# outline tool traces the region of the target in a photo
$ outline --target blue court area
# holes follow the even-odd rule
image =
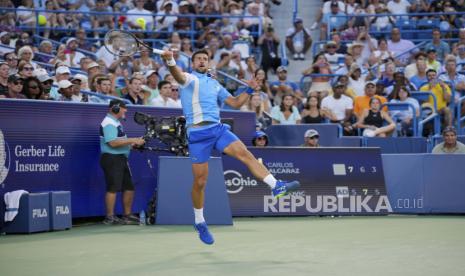
[[[106,226],[102,224],[79,225],[67,231],[41,233],[30,235],[10,235],[0,237],[0,275],[7,275],[379,275],[465,275],[463,263],[465,256],[465,221],[463,216],[401,216],[392,215],[379,217],[325,217],[235,218],[233,226],[211,226],[216,241],[214,245],[208,246],[200,242],[191,226]]]

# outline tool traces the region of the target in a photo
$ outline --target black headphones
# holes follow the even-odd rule
[[[117,104],[112,105],[111,110],[112,113],[117,114],[119,113],[121,108],[120,107],[120,103],[115,103]]]

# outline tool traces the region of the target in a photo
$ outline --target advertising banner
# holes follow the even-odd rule
[[[250,148],[252,152],[277,178],[287,181],[298,180],[301,185],[300,189],[287,196],[277,199],[271,196],[270,188],[265,184],[254,178],[247,168],[240,162],[227,156],[223,156],[225,180],[230,199],[233,216],[320,215],[346,214],[369,215],[385,214],[391,211],[390,203],[387,197],[380,151],[378,148],[286,148],[270,147],[268,148]]]
[[[73,217],[104,216],[104,203],[105,185],[103,173],[99,163],[100,154],[99,137],[99,126],[109,109],[107,105],[93,104],[34,101],[24,101],[1,99],[0,104],[0,196],[3,201],[3,194],[10,191],[22,189],[31,192],[54,191],[71,191],[73,211]],[[135,187],[134,211],[138,212],[144,208],[155,190],[159,155],[173,155],[166,152],[148,152],[132,151],[129,161]],[[181,109],[147,107],[141,106],[129,106],[126,121],[122,122],[126,134],[130,137],[140,137],[145,133],[145,127],[135,123],[133,117],[136,110],[157,117],[181,115]],[[250,112],[224,111],[221,116],[232,122],[235,133],[249,146],[255,131],[255,115]],[[120,200],[117,200],[117,212],[121,212]]]

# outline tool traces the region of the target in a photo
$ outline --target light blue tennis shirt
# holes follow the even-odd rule
[[[220,85],[218,81],[208,76],[194,71],[193,73],[184,73],[186,80],[185,84],[179,87],[181,88],[180,97],[184,115],[188,126],[205,121],[214,122],[220,122],[220,110],[219,105],[223,103],[231,95],[225,88]]]
[[[123,138],[127,138],[120,121],[110,114],[107,115],[102,122],[100,126],[100,145],[101,153],[120,154],[124,154],[128,158],[130,151],[130,145],[125,146],[117,147],[116,148],[112,147],[107,143],[114,140]]]

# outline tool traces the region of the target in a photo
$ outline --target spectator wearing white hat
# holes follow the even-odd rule
[[[87,72],[88,78],[89,80],[93,78],[95,76],[101,73],[100,69],[100,65],[96,62],[92,61],[88,64],[87,68]]]
[[[58,83],[63,80],[69,80],[71,76],[71,72],[67,66],[58,66],[55,71],[54,82],[55,85],[58,86]],[[54,86],[53,85],[50,91],[50,97],[53,99],[58,100],[60,97],[59,89],[58,89]]]
[[[73,95],[73,88],[72,90],[73,84],[68,80],[62,80],[58,82],[58,86],[60,95],[57,100],[60,101],[70,101],[68,102],[77,101],[72,98]]]
[[[82,74],[76,74],[73,76],[73,80],[80,80],[80,90],[89,90],[88,79],[88,77]]]
[[[55,78],[57,83],[62,80],[68,80],[70,79],[71,73],[70,69],[66,66],[58,66],[55,71]]]
[[[72,87],[73,93],[72,97],[73,101],[82,102],[88,102],[88,96],[81,93],[81,88],[82,78],[75,76],[70,79],[70,81],[73,85]],[[84,75],[80,74],[78,75],[83,76]]]
[[[147,99],[147,103],[149,103],[155,98],[159,96],[158,84],[159,80],[159,76],[156,70],[148,70],[144,75],[146,82],[143,86],[142,84],[142,89],[144,92],[145,96]]]
[[[319,143],[319,132],[314,129],[309,129],[305,132],[304,137],[304,144],[300,145],[303,147],[310,147],[315,148],[320,147]]]
[[[37,79],[41,82],[43,89],[43,95],[45,99],[54,99],[49,95],[51,95],[53,80],[47,73],[45,74],[37,75]],[[53,87],[54,92],[57,96],[58,95],[57,88],[55,87]]]
[[[66,55],[66,63],[71,67],[79,67],[80,61],[84,56],[85,55],[81,53],[77,51],[76,51],[78,47],[78,43],[76,38],[69,38],[66,42],[66,46],[67,50]]]

